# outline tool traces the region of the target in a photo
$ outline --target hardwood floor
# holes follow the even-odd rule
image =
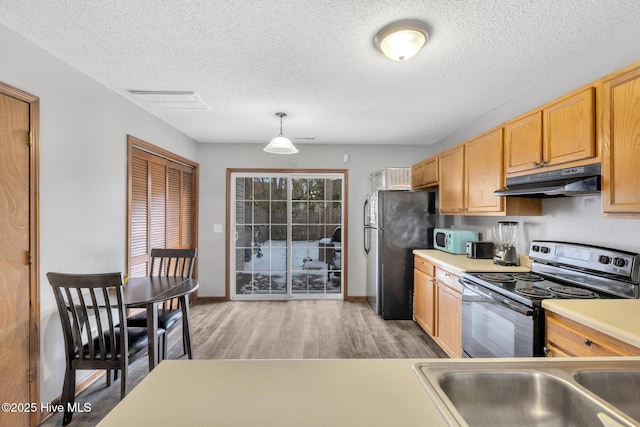
[[[366,302],[322,301],[263,301],[196,304],[191,307],[191,314],[195,359],[296,359],[339,358],[443,358],[448,357],[419,326],[411,320],[399,321],[381,320]],[[91,403],[91,412],[76,413],[70,426],[94,426],[119,402],[119,380],[112,383],[111,387],[107,388],[103,377],[76,398],[76,403]],[[147,358],[142,358],[131,365],[129,373],[129,391],[144,378],[148,371]],[[181,335],[178,328],[170,333],[169,356],[176,359],[182,352]],[[62,414],[54,414],[40,426],[61,426]]]

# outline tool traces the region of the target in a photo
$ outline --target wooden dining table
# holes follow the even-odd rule
[[[179,298],[181,310],[182,308],[184,335],[186,339],[187,352],[189,359],[193,358],[191,342],[191,332],[189,312],[188,296],[197,290],[199,285],[196,280],[186,277],[174,277],[156,276],[152,277],[141,277],[129,278],[123,289],[124,304],[127,309],[140,308],[145,308],[147,315],[149,372],[158,365],[158,344],[157,340],[158,320],[158,305],[163,302],[175,298]]]

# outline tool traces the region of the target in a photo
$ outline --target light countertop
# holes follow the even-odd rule
[[[640,347],[640,299],[616,299],[566,300],[547,299],[542,302],[542,306],[547,310],[551,311],[634,346]]]
[[[434,249],[418,249],[413,251],[413,254],[420,257],[435,263],[439,264],[455,273],[459,274],[466,271],[471,272],[484,272],[529,271],[531,263],[527,255],[520,255],[521,266],[505,266],[494,264],[491,259],[473,259],[469,258],[465,255],[456,255]]]
[[[553,363],[566,363],[567,358],[524,358],[519,359],[370,359],[294,360],[173,360],[163,361],[140,383],[99,423],[98,427],[157,426],[275,426],[281,427],[316,426],[422,426],[439,427],[447,425],[436,404],[423,387],[412,366],[420,362],[434,367],[446,363],[450,369],[486,363],[507,367],[510,362],[524,362],[528,368],[552,367]],[[616,358],[572,358],[576,363],[610,361]],[[632,363],[640,363],[640,357],[623,358]]]
[[[427,426],[437,427],[446,425],[412,369],[413,364],[424,359],[347,359],[343,360],[173,360],[163,361],[108,414],[98,426],[105,427],[140,426],[144,425],[163,426],[279,426]]]

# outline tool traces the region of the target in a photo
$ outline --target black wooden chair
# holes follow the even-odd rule
[[[67,425],[72,419],[73,414],[70,410],[75,401],[76,371],[106,369],[107,387],[111,384],[111,370],[122,372],[120,396],[121,400],[127,393],[127,372],[129,364],[147,353],[148,344],[147,329],[143,327],[128,327],[125,312],[123,297],[121,273],[91,274],[66,274],[49,272],[47,276],[54,293],[63,330],[65,349],[66,368],[61,400],[64,407],[63,425]],[[164,336],[165,330],[158,329],[158,336]]]
[[[186,277],[191,278],[197,253],[197,249],[165,249],[153,248],[150,254],[149,276]],[[162,349],[161,355],[164,360],[167,355],[167,335],[169,331],[181,323],[183,327],[183,355],[186,354],[189,359],[193,359],[192,347],[187,330],[187,325],[183,319],[182,304],[188,304],[187,297],[185,296],[166,301],[158,308],[158,327],[166,331],[161,343]],[[128,322],[129,326],[136,326],[147,327],[147,319],[146,312],[140,312],[128,318]]]

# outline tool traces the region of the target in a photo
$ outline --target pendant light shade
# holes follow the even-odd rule
[[[374,45],[386,56],[391,59],[398,61],[403,61],[416,55],[428,40],[429,36],[429,30],[426,24],[420,21],[414,20],[402,20],[390,24],[384,27],[378,32],[374,38]]]
[[[278,112],[276,116],[280,117],[280,133],[278,137],[273,138],[267,146],[262,150],[269,153],[278,154],[294,154],[300,152],[293,144],[291,140],[283,135],[282,130],[282,118],[286,116],[286,113]]]

